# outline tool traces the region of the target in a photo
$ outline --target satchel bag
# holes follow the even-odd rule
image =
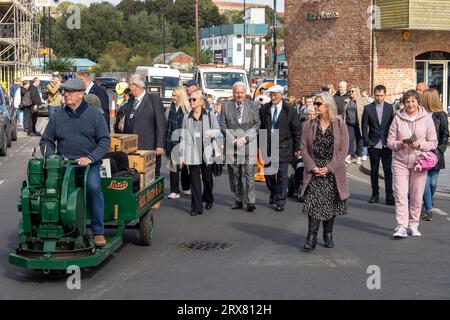
[[[23,97],[22,100],[22,104],[24,108],[27,108],[32,106],[31,94],[30,91],[27,91]]]
[[[216,155],[215,151],[217,146],[217,143],[215,138],[211,138],[212,148],[213,146],[212,154],[213,162],[211,166],[212,168],[212,175],[213,173],[214,177],[218,177],[222,175],[223,171],[223,164],[220,164],[216,163],[215,159]],[[211,126],[212,122],[210,117],[212,112],[208,112],[208,115],[209,127],[212,128]]]

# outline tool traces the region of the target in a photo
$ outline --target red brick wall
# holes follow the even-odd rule
[[[285,43],[287,59],[289,64],[289,94],[298,96],[310,93],[314,91],[319,91],[322,83],[333,83],[337,89],[338,81],[345,80],[352,84],[356,84],[367,90],[370,84],[370,30],[367,26],[368,17],[367,10],[371,3],[371,0],[330,0],[326,1],[312,0],[285,0]],[[317,13],[321,11],[337,11],[339,15],[338,19],[306,21],[305,12]]]
[[[375,84],[384,84],[388,90],[388,100],[392,100],[396,96],[401,95],[402,91],[415,87],[415,57],[423,53],[431,51],[443,51],[450,52],[450,31],[421,31],[409,30],[410,36],[409,41],[404,41],[403,36],[403,31],[399,30],[388,30],[384,31],[376,31],[376,38]]]

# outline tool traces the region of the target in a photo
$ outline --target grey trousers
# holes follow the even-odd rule
[[[228,171],[230,187],[234,197],[234,200],[243,203],[245,198],[246,204],[255,204],[256,197],[255,196],[255,175],[257,171],[257,164],[247,164],[228,164]],[[245,187],[245,191],[243,186],[242,177],[242,171],[244,171]]]

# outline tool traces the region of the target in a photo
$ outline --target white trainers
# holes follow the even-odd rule
[[[393,234],[393,238],[399,239],[402,238],[406,238],[408,236],[407,229],[402,227],[400,227],[395,229],[395,233]]]
[[[180,194],[174,193],[172,193],[168,195],[168,198],[171,199],[175,199],[180,198]]]
[[[183,190],[182,191],[183,195],[191,195],[191,190],[185,190],[187,191]]]
[[[345,158],[345,162],[350,165],[352,163],[351,159],[351,155],[349,155]]]
[[[421,237],[421,234],[419,230],[418,231],[418,226],[410,226],[407,231],[409,235],[413,236],[414,237]]]
[[[362,164],[361,160],[363,159],[361,157],[357,157],[356,162],[356,164],[361,165]]]
[[[363,155],[361,159],[363,160],[361,161],[367,161],[368,160],[368,156],[367,155]]]

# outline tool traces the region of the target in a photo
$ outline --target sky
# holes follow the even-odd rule
[[[80,3],[82,3],[88,5],[91,3],[96,2],[100,2],[105,1],[110,2],[114,4],[118,4],[121,0],[71,0],[71,2]],[[248,4],[249,3],[255,3],[262,4],[273,5],[273,0],[246,0]],[[284,0],[277,0],[277,3],[278,11],[284,11]],[[243,0],[227,0],[225,1],[236,2],[243,2]]]

